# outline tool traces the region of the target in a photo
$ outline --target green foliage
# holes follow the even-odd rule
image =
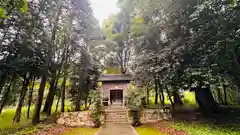
[[[145,32],[147,32],[146,29],[147,31],[146,25],[144,23],[144,18],[140,17],[135,17],[132,22],[131,29],[131,35],[129,36],[134,37],[140,37],[148,33]]]
[[[100,121],[101,115],[101,106],[102,108],[101,103],[102,97],[101,99],[101,94],[100,90],[95,90],[93,93],[94,97],[92,97],[93,99],[93,105],[94,105],[93,109],[91,113],[91,116],[95,125],[93,125],[97,128],[99,128],[101,124],[101,119]]]
[[[121,71],[119,67],[112,67],[108,66],[104,71],[104,74],[121,74]]]
[[[127,107],[131,110],[137,110],[135,111],[141,110],[142,106],[143,108],[142,103],[142,98],[146,97],[145,96],[144,91],[142,89],[135,87],[136,88],[128,89],[127,93],[128,92],[126,97],[127,103]]]
[[[10,12],[8,11],[13,12],[10,10],[19,9],[18,11],[20,11],[22,13],[26,13],[28,10],[28,0],[16,0],[13,2],[12,0],[11,4],[9,1],[1,1],[0,14],[0,18],[7,19],[8,19],[8,16],[6,15],[6,11],[8,12]],[[9,6],[10,5],[12,6]]]
[[[4,19],[7,19],[9,17],[7,16],[6,15],[4,9],[0,7],[0,17]]]
[[[143,103],[143,99],[145,98],[144,94],[145,95],[143,90],[135,87],[136,88],[129,89],[127,95],[126,99],[127,101],[127,106],[129,110],[130,117],[132,118],[132,125],[135,126],[139,126],[141,124],[140,119],[141,114],[141,110],[144,106]]]
[[[23,13],[26,13],[28,10],[28,0],[22,0],[22,4],[23,2],[21,9],[20,7],[20,11]]]

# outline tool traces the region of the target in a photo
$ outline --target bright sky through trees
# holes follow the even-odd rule
[[[115,13],[119,12],[119,8],[117,6],[117,1],[119,0],[90,0],[92,5],[90,6],[93,8],[95,17],[99,20],[100,26],[103,23],[104,19],[107,19],[109,15]]]

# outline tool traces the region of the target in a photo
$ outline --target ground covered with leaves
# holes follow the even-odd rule
[[[54,125],[54,126],[40,130],[30,135],[93,135],[97,130],[97,128],[88,128],[84,127],[78,128],[72,128],[60,125]]]

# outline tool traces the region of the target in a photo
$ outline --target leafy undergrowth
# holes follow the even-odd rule
[[[136,128],[136,132],[137,131],[139,135],[168,135],[166,133],[162,133],[156,129],[148,125],[143,125],[141,126]]]
[[[150,125],[159,131],[167,134],[168,135],[190,135],[185,131],[180,129],[176,129],[176,128],[170,126],[169,121],[158,121],[160,122]]]
[[[172,127],[177,129],[186,131],[191,135],[240,135],[240,108],[233,107],[229,106],[220,106],[218,113],[214,114],[210,117],[204,117],[199,114],[199,112],[187,112],[173,116],[173,118],[174,122],[170,124],[171,126]]]
[[[36,132],[29,134],[30,135],[59,135],[69,131],[70,129],[71,131],[71,128],[60,125],[53,125],[40,129]]]
[[[231,126],[227,127],[227,126],[216,125],[212,124],[200,124],[186,123],[182,122],[180,123],[175,123],[171,125],[174,129],[175,128],[179,130],[183,130],[186,131],[191,135],[240,135],[240,130],[235,128]]]
[[[66,132],[60,135],[94,135],[94,133],[96,133],[98,129],[96,128],[75,128],[71,129]]]
[[[52,126],[53,125],[40,124],[36,126],[32,126],[30,125],[19,128],[8,128],[0,129],[0,134],[3,135],[23,135],[32,134],[40,130],[45,129],[46,129]]]

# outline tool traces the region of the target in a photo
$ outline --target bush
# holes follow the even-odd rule
[[[141,110],[142,108],[144,103],[143,101],[145,97],[145,95],[143,91],[143,90],[135,88],[131,88],[133,89],[129,89],[128,92],[126,99],[127,99],[127,106],[130,111],[130,115],[132,118],[132,123],[133,121],[132,125],[134,126],[138,126],[142,123],[140,122]]]
[[[136,127],[141,125],[141,120],[140,122],[141,116],[141,110],[130,110],[130,113],[129,111],[131,118],[132,116],[132,125]]]
[[[101,95],[100,91],[96,90],[95,92],[94,90],[94,97],[93,101],[94,107],[92,111],[91,116],[93,120],[94,124],[94,127],[98,128],[99,126],[100,128],[101,122],[100,120],[101,116]]]
[[[135,88],[131,88],[133,89],[129,89],[127,95],[126,99],[127,101],[127,107],[131,110],[140,110],[143,106],[142,107],[143,102],[142,104],[142,99],[146,98],[145,97],[145,95],[143,91],[143,90]]]

